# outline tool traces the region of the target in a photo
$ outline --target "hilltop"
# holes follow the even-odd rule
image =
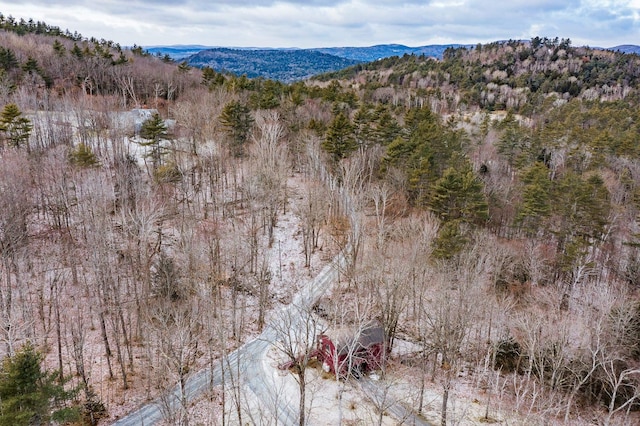
[[[616,100],[627,96],[629,89],[637,87],[640,77],[639,65],[640,58],[634,54],[625,54],[604,49],[572,46],[568,40],[552,40],[545,38],[535,38],[530,42],[507,41],[491,43],[468,48],[446,49],[440,61],[412,55],[387,58],[319,76],[319,80],[348,79],[356,82],[362,87],[402,87],[426,94],[441,93],[440,98],[449,98],[450,108],[456,110],[460,104],[479,107],[489,110],[513,110],[529,115],[553,95],[559,96],[561,102],[576,97],[585,99]]]
[[[621,45],[612,47],[607,49],[607,50],[618,51],[622,53],[635,54],[640,54],[640,46],[636,45],[630,45],[626,44],[628,45]]]

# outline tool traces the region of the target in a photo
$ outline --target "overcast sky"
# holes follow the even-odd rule
[[[413,46],[435,44],[488,42],[507,39],[529,39],[535,35],[571,39],[573,44],[608,47],[624,44],[640,44],[640,0],[417,0],[403,1],[381,0],[68,0],[0,0],[0,12],[6,16],[44,21],[48,24],[79,32],[85,37],[112,40],[124,46],[143,45],[199,44],[213,46],[264,47],[302,47],[367,46],[378,44],[398,43]]]

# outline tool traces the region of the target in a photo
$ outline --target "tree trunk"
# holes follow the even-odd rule
[[[449,393],[449,386],[448,384],[444,386],[443,393],[442,403],[441,422],[440,421],[441,426],[446,426],[447,410],[448,399]]]
[[[134,361],[133,360],[133,353],[130,339],[127,332],[126,325],[124,317],[123,312],[119,305],[118,310],[119,321],[121,326],[123,337],[123,341],[128,355],[129,367],[133,370]]]
[[[422,414],[423,407],[424,403],[424,396],[426,376],[427,365],[428,361],[428,357],[425,355],[423,355],[422,369],[420,389],[419,398],[418,410],[418,414]]]
[[[118,323],[118,318],[112,318],[112,326],[115,332],[114,340],[115,340],[117,360],[121,370],[123,383],[123,389],[128,389],[129,388],[128,384],[126,368],[126,363],[122,351],[122,349],[117,331]]]
[[[299,370],[298,377],[299,389],[300,393],[299,404],[299,426],[304,426],[306,423],[305,417],[306,393],[305,367],[301,367],[298,365]]]
[[[111,379],[114,377],[112,368],[111,363],[111,357],[112,355],[110,347],[106,330],[105,318],[104,317],[104,312],[101,310],[99,317],[101,329],[101,333],[105,349],[105,354],[108,368],[109,376]]]
[[[451,383],[452,379],[451,374],[452,367],[449,365],[446,370],[445,375],[443,387],[443,392],[441,412],[441,426],[446,426],[447,420],[447,409],[449,393],[451,387]]]
[[[64,385],[63,361],[62,356],[62,337],[61,328],[60,309],[58,301],[56,296],[55,302],[56,324],[57,347],[58,355],[59,380],[60,386]]]

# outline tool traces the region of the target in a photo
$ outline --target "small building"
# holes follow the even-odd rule
[[[367,327],[354,334],[334,333],[333,338],[325,334],[319,336],[317,349],[316,351],[318,360],[322,363],[323,370],[342,377],[347,377],[350,373],[357,377],[367,372],[381,368],[386,354],[384,332],[382,327],[376,324]]]

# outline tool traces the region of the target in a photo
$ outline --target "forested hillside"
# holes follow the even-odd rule
[[[35,424],[58,418],[82,424],[107,424],[156,397],[167,424],[275,423],[279,406],[257,404],[242,370],[231,383],[211,384],[201,400],[191,400],[186,385],[203,368],[218,365],[233,368],[228,354],[270,325],[319,269],[344,249],[347,259],[338,284],[314,307],[273,329],[277,342],[260,367],[291,382],[311,424],[329,415],[316,401],[329,400],[344,422],[397,424],[385,406],[394,397],[418,415],[441,423],[504,422],[511,424],[637,424],[640,393],[640,225],[637,218],[640,207],[640,56],[575,46],[567,39],[537,38],[446,50],[442,60],[412,55],[384,59],[293,84],[193,68],[106,41],[69,34],[43,24],[1,19],[0,39],[0,319],[0,424]],[[328,376],[313,364],[299,364],[314,348],[316,328],[361,330],[371,322],[383,326],[388,354],[378,374],[384,400],[342,402],[357,381]],[[283,325],[308,325],[302,338]],[[166,389],[176,389],[178,404],[169,404]],[[286,360],[297,366],[290,372],[276,370]]]
[[[245,50],[222,48],[204,50],[188,57],[185,61],[193,66],[201,67],[208,66],[220,72],[232,73],[253,78],[261,77],[286,82],[292,82],[305,79],[317,74],[345,68],[359,62],[356,60],[348,59],[312,50],[306,50],[294,49],[290,50],[264,49],[250,49]]]
[[[178,61],[185,61],[195,66],[209,66],[219,71],[231,72],[239,75],[246,74],[250,77],[264,77],[289,82],[305,79],[313,75],[341,69],[356,63],[373,61],[393,56],[400,56],[406,54],[423,55],[440,59],[447,48],[463,46],[459,45],[434,45],[411,47],[395,44],[387,44],[365,47],[331,47],[304,49],[286,48],[259,49],[255,48],[224,48],[193,45],[159,46],[150,46],[144,50],[154,55]],[[325,56],[317,53],[329,55]]]

